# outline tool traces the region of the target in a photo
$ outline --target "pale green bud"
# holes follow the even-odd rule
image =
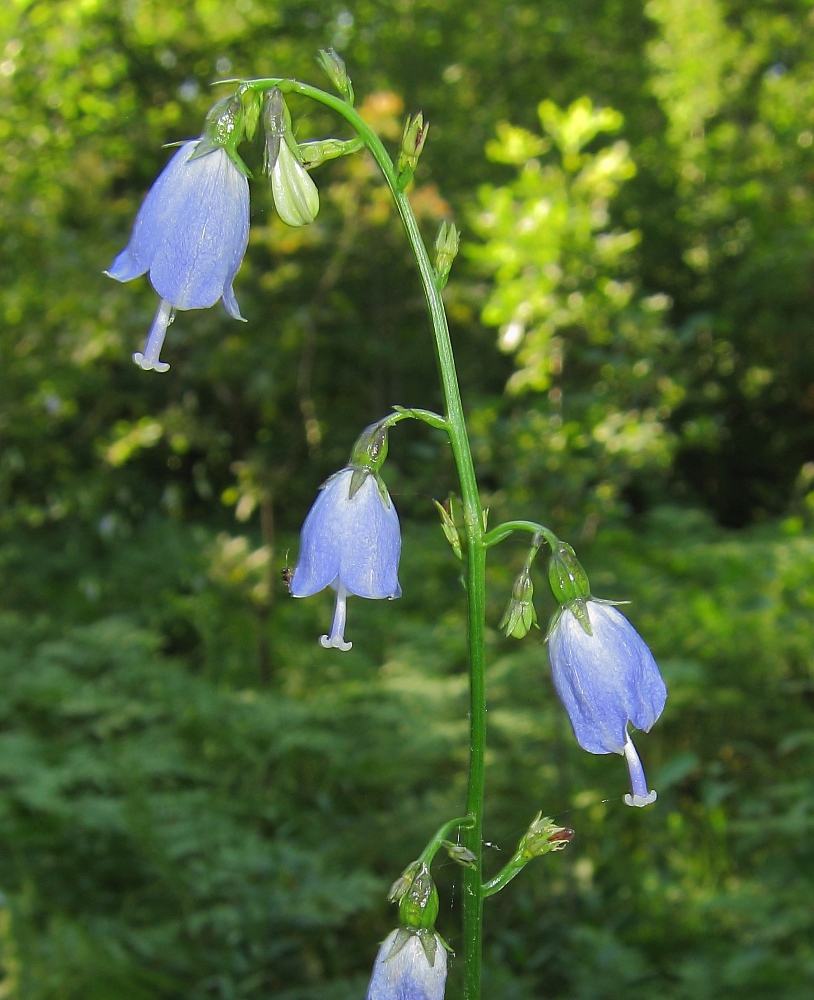
[[[298,227],[313,222],[319,210],[319,195],[316,185],[289,145],[288,137],[284,137],[279,143],[279,151],[270,173],[271,188],[276,210],[283,222],[292,227]]]
[[[441,225],[435,244],[436,250],[436,260],[435,269],[437,286],[441,291],[446,285],[451,268],[459,249],[460,235],[454,223],[448,223],[444,221]]]
[[[346,102],[352,106],[354,102],[354,91],[346,69],[345,62],[333,48],[319,50],[316,58],[336,89]]]
[[[453,504],[452,496],[450,497],[442,504],[435,500],[433,500],[441,518],[441,524],[443,532],[455,555],[460,560],[463,558],[462,553],[462,546],[460,534],[454,519]]]
[[[397,166],[400,186],[404,188],[412,178],[428,134],[429,124],[424,121],[423,115],[420,111],[414,118],[408,115],[404,126]]]
[[[532,602],[533,594],[533,586],[528,569],[524,568],[515,580],[512,591],[512,597],[498,626],[506,636],[521,639],[529,632],[532,627],[537,627],[537,616]]]

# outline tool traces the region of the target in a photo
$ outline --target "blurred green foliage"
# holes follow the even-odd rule
[[[665,716],[640,747],[660,804],[641,813],[623,808],[623,762],[578,751],[552,693],[539,636],[512,644],[495,630],[523,555],[518,544],[495,553],[490,579],[489,869],[497,869],[540,807],[578,832],[568,850],[540,861],[488,905],[485,996],[503,999],[806,998],[812,994],[814,541],[814,355],[811,338],[814,21],[805,1],[625,0],[330,2],[226,0],[11,0],[0,9],[0,826],[0,996],[17,1000],[346,999],[361,997],[377,943],[393,925],[385,889],[441,821],[461,811],[466,767],[466,691],[462,588],[430,502],[454,489],[452,466],[438,432],[399,424],[384,473],[406,528],[400,602],[350,602],[350,654],[326,655],[315,642],[330,618],[330,595],[299,603],[286,598],[279,571],[296,557],[296,531],[319,483],[342,464],[359,430],[394,405],[440,407],[421,292],[386,194],[366,156],[316,169],[323,210],[313,226],[291,231],[275,218],[264,183],[252,186],[252,241],[235,289],[248,324],[235,324],[218,309],[180,314],[167,339],[168,376],[146,376],[131,365],[156,305],[146,281],[117,286],[101,273],[124,243],[140,199],[168,156],[161,144],[196,135],[223,77],[283,73],[322,83],[314,52],[331,43],[345,56],[364,115],[394,149],[405,112],[423,111],[432,124],[411,195],[428,242],[454,213],[466,243],[445,290],[491,523],[504,514],[543,518],[577,545],[598,596],[632,600],[631,615],[662,663],[671,692]],[[440,867],[441,933],[457,945],[459,880],[455,866]],[[346,134],[321,108],[291,100],[298,139]],[[245,155],[256,171],[263,155],[256,142]]]

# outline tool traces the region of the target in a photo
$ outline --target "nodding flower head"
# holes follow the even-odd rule
[[[247,247],[249,228],[249,193],[247,179],[236,164],[240,159],[222,143],[223,121],[231,112],[227,110],[212,119],[210,132],[181,146],[153,184],[137,214],[130,240],[106,273],[118,281],[126,282],[147,273],[161,300],[143,352],[133,354],[134,361],[144,370],[166,371],[170,366],[158,359],[165,334],[176,310],[208,308],[221,299],[229,315],[242,320],[232,285]]]
[[[628,731],[629,724],[645,732],[649,731],[661,714],[666,700],[667,690],[651,651],[628,620],[614,606],[590,598],[580,601],[576,613],[568,606],[563,607],[547,639],[554,686],[568,714],[577,740],[582,748],[593,754],[617,753],[626,757],[632,792],[624,797],[627,805],[644,806],[656,800],[656,792],[648,790],[643,768]]]
[[[403,928],[392,932],[381,945],[377,956],[365,1000],[443,1000],[447,973],[447,957],[446,948],[438,935],[428,930],[410,930]]]
[[[401,595],[398,576],[401,541],[399,519],[388,493],[377,474],[369,469],[349,466],[332,476],[323,486],[303,525],[299,557],[289,586],[293,597],[308,597],[329,586],[337,591],[334,619],[330,635],[321,636],[320,642],[325,647],[349,650],[352,644],[344,639],[347,597],[351,595],[375,599],[394,599]]]

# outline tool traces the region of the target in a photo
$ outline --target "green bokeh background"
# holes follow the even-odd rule
[[[464,801],[467,727],[463,590],[432,503],[454,491],[454,467],[439,433],[403,423],[393,431],[385,475],[404,525],[401,601],[350,603],[348,655],[326,653],[315,642],[330,620],[331,595],[293,602],[279,575],[296,557],[298,528],[320,482],[343,464],[359,430],[395,405],[441,407],[421,289],[384,189],[365,155],[315,169],[323,207],[313,226],[291,231],[276,219],[253,143],[252,236],[236,288],[246,325],[215,309],[180,314],[168,334],[165,377],[132,366],[157,302],[146,280],[120,287],[101,273],[125,243],[137,205],[169,155],[162,144],[196,135],[224,77],[282,74],[323,85],[314,52],[333,44],[346,59],[363,113],[395,151],[404,113],[422,110],[432,125],[411,195],[428,243],[443,220],[456,219],[464,244],[445,293],[490,523],[509,516],[541,519],[578,548],[598,597],[631,600],[630,617],[654,649],[671,691],[664,717],[638,744],[660,802],[643,812],[625,809],[623,762],[580,752],[550,685],[541,633],[510,643],[495,628],[525,554],[518,539],[493,552],[489,580],[489,726],[486,870],[497,870],[539,808],[577,833],[570,847],[535,864],[487,905],[485,996],[493,1000],[805,1000],[814,991],[814,588],[814,196],[814,8],[808,0],[516,0],[382,0],[344,4],[237,0],[9,0],[0,11],[0,386],[0,997],[12,1000],[347,1000],[362,997],[376,947],[395,921],[384,897],[391,881]],[[440,933],[459,945],[460,871],[439,865]],[[347,134],[321,107],[290,101],[299,139]],[[459,996],[459,965],[452,961],[448,997]],[[539,596],[542,623],[554,608]]]

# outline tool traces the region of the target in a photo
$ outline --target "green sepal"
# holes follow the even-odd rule
[[[555,598],[560,604],[569,605],[573,602],[590,597],[590,586],[587,575],[576,556],[573,548],[567,543],[559,541],[556,547],[552,547],[552,553],[550,558],[548,572],[551,589]]]
[[[580,598],[570,602],[565,606],[575,617],[585,633],[591,637],[593,634],[592,627],[585,599]]]
[[[422,929],[418,931],[419,939],[430,967],[434,968],[438,947],[438,940],[437,936],[432,930]]]
[[[244,137],[245,131],[245,115],[242,101],[236,94],[220,100],[212,106],[206,116],[203,132],[196,148],[187,161],[202,157],[218,149],[224,149],[239,171],[248,178],[252,177],[251,173],[237,152],[237,147]]]
[[[361,488],[365,481],[371,473],[370,469],[356,466],[350,466],[353,470],[350,482],[348,499],[352,500]]]
[[[461,537],[454,520],[453,503],[453,499],[451,495],[446,501],[442,504],[436,500],[433,501],[441,517],[441,524],[443,532],[455,555],[459,560],[463,559]]]
[[[388,451],[388,430],[391,417],[386,417],[365,428],[354,444],[350,454],[349,465],[366,469],[372,472],[378,472],[385,461]]]

